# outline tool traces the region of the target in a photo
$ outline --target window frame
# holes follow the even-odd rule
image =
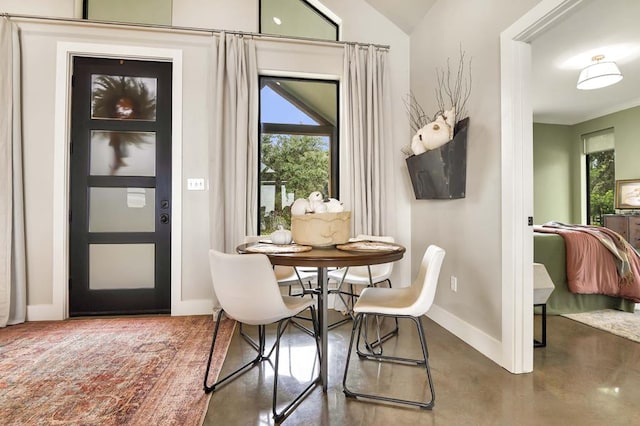
[[[256,184],[257,188],[257,233],[261,236],[261,179],[262,137],[263,133],[301,135],[329,137],[329,194],[323,194],[326,196],[339,199],[340,163],[339,155],[340,143],[340,81],[333,79],[328,79],[297,77],[289,77],[273,75],[259,75],[258,114],[258,171]],[[318,82],[334,84],[336,95],[336,122],[335,126],[302,102],[277,89],[275,85],[268,85],[266,80],[281,80],[307,82]],[[273,123],[262,123],[262,90],[263,86],[268,86],[317,122],[322,124],[316,125]]]
[[[318,7],[311,2],[307,0],[297,0],[303,3],[313,11],[319,15],[325,22],[333,27],[335,31],[335,41],[340,41],[340,23],[323,11]],[[262,15],[263,7],[262,0],[258,0],[258,32],[263,35]],[[293,35],[289,35],[287,36],[297,37]]]

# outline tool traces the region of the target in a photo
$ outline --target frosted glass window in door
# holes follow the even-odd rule
[[[156,103],[157,79],[153,78],[121,76],[105,75],[91,75],[91,119],[131,120],[156,121]]]
[[[155,279],[155,244],[89,244],[89,288],[93,290],[108,289],[121,289],[154,288]]]
[[[89,195],[89,232],[155,232],[155,188],[129,188],[91,187]]]
[[[156,136],[154,132],[120,132],[96,130],[91,132],[90,175],[147,176],[152,177],[156,175]]]

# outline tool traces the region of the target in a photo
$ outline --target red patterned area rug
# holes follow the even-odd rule
[[[201,425],[211,396],[203,392],[203,377],[214,325],[212,316],[160,317],[142,317],[83,319],[49,322],[31,322],[0,329],[0,425]],[[235,322],[224,319],[218,339],[221,345],[217,345],[211,372],[217,377],[233,334]]]

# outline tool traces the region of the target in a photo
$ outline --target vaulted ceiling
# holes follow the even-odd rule
[[[407,34],[411,34],[416,25],[425,15],[431,7],[438,0],[364,0],[394,23]]]
[[[640,26],[637,21],[640,16],[640,0],[584,0],[532,42],[532,103],[535,122],[560,124],[573,124],[631,107],[640,105]],[[409,35],[437,1],[447,0],[365,0]],[[591,58],[599,53],[605,55],[605,60],[616,61],[624,77],[620,83],[605,88],[587,91],[577,90],[576,85],[580,70],[591,63]]]

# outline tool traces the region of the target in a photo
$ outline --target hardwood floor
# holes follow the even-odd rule
[[[549,316],[547,326],[547,347],[534,349],[534,373],[514,376],[427,318],[425,324],[437,400],[432,412],[347,399],[342,392],[342,377],[346,350],[351,328],[350,323],[330,331],[329,386],[326,395],[318,387],[296,409],[284,423],[294,425],[610,425],[640,424],[640,344],[587,326],[559,316]],[[204,425],[260,425],[273,424],[270,413],[273,371],[272,364],[264,363],[213,393]],[[413,367],[385,365],[357,366],[365,362],[352,357],[352,372],[363,371],[360,375],[354,374],[354,385],[370,386],[376,382],[389,391],[418,398],[426,391],[424,372]],[[309,379],[313,351],[311,338],[294,327],[290,327],[284,342],[281,369],[284,397],[288,386]],[[411,352],[417,348],[416,335],[409,322],[400,322],[400,334],[385,350]],[[223,373],[230,370],[239,357],[249,358],[251,354],[236,331],[236,335],[229,350]],[[295,357],[291,369],[288,363],[288,356]]]

